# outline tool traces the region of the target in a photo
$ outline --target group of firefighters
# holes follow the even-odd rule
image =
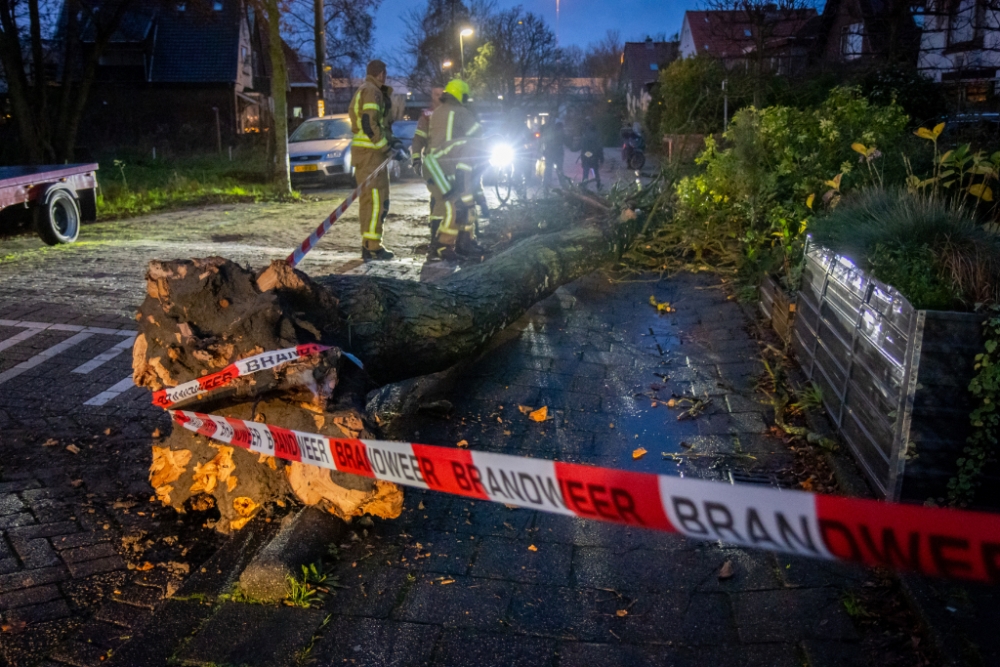
[[[476,206],[477,200],[482,204],[483,214],[488,215],[481,189],[481,174],[488,160],[482,134],[482,128],[469,106],[469,86],[461,79],[453,79],[443,88],[432,91],[433,109],[424,112],[419,121],[412,145],[413,168],[425,178],[431,198],[430,212],[431,243],[428,255],[429,260],[457,261],[460,257],[480,257],[484,251],[475,238]],[[382,61],[374,60],[367,64],[365,81],[351,101],[349,112],[353,132],[352,149],[356,178],[361,187],[359,216],[362,238],[362,258],[367,261],[392,259],[395,255],[382,245],[384,223],[389,210],[389,180],[387,162],[393,159],[403,160],[409,157],[401,141],[393,137],[391,131],[391,88],[386,86],[387,67]]]

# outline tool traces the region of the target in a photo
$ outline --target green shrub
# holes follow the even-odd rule
[[[802,235],[813,212],[813,204],[832,188],[830,179],[836,177],[835,191],[868,185],[886,178],[902,181],[906,173],[902,159],[877,157],[861,166],[852,144],[862,141],[867,146],[889,150],[904,137],[908,119],[898,105],[873,106],[854,89],[838,88],[817,109],[803,110],[778,105],[762,109],[746,108],[735,114],[726,135],[724,149],[710,138],[697,162],[705,168],[701,174],[683,179],[677,186],[678,203],[675,224],[689,226],[694,236],[703,238],[703,247],[725,243],[724,262],[737,265],[746,281],[754,281],[762,273],[772,273],[786,278],[786,286],[792,289],[803,240]]]
[[[1000,237],[977,224],[966,210],[941,198],[894,188],[873,188],[846,197],[837,208],[827,215],[814,219],[810,226],[813,241],[847,257],[882,281],[898,289],[916,308],[933,309],[970,308],[979,303],[996,303],[1000,297]]]

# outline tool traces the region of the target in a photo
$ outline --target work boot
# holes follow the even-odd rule
[[[458,262],[460,258],[454,247],[446,245],[440,245],[436,251],[436,261],[441,261]]]
[[[364,262],[375,261],[384,261],[394,259],[394,253],[383,247],[381,247],[373,252],[366,247],[363,247],[362,252],[362,258]]]

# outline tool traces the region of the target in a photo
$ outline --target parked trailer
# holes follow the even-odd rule
[[[81,221],[96,221],[96,178],[97,164],[78,164],[74,165],[54,165],[27,167],[0,167],[0,212],[19,206],[29,211],[34,228],[44,242],[50,245],[74,242],[78,237]]]

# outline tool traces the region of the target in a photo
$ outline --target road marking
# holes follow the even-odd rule
[[[92,333],[81,332],[76,334],[65,340],[50,347],[36,355],[0,374],[0,385],[11,379],[18,376],[23,373],[92,336]]]
[[[73,332],[82,332],[94,334],[128,336],[133,337],[137,334],[135,330],[127,330],[56,323],[49,323],[0,319],[0,326],[17,327],[21,327],[30,329],[62,331]]]
[[[73,373],[84,374],[89,373],[119,355],[119,354],[132,347],[135,338],[130,338],[120,342],[109,349],[101,353],[91,360],[72,370]]]
[[[135,386],[131,374],[106,390],[101,392],[84,403],[84,405],[95,406],[103,406],[131,388]]]
[[[0,342],[0,351],[6,349],[43,331],[43,328],[30,328]],[[10,326],[18,326],[16,325],[7,325]]]

